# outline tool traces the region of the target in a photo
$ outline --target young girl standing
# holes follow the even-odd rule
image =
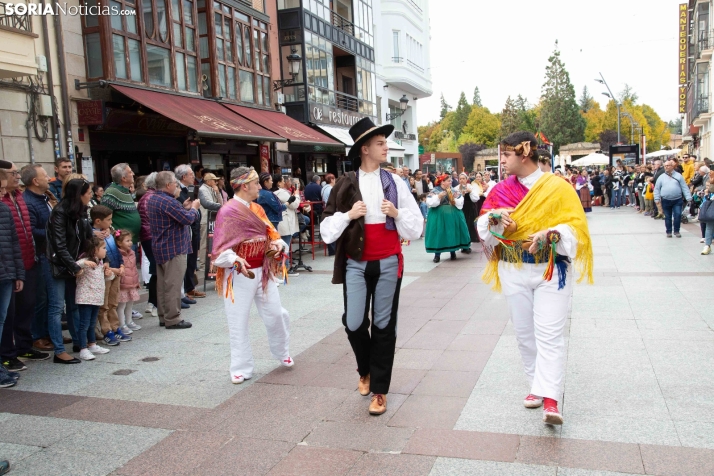
[[[95,360],[95,354],[106,354],[110,350],[96,345],[95,329],[99,308],[104,304],[105,284],[105,274],[111,272],[103,265],[103,260],[106,256],[106,246],[104,241],[94,235],[77,263],[83,269],[76,276],[77,283],[76,288],[76,303],[78,307],[80,320],[79,324],[78,335],[80,350],[79,358],[83,360]]]
[[[119,303],[117,308],[117,312],[119,319],[122,332],[132,335],[133,331],[141,329],[141,326],[134,323],[132,316],[133,303],[138,301],[139,297],[139,275],[136,263],[136,256],[132,246],[133,245],[131,232],[127,230],[117,230],[115,233],[115,240],[123,259],[125,268],[124,274],[121,278],[119,297]]]

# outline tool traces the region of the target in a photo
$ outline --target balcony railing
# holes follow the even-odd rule
[[[710,112],[710,97],[698,97],[695,103],[695,107],[694,116],[697,117],[703,114]]]
[[[359,102],[358,98],[338,91],[335,91],[336,106],[341,109],[355,112],[359,112]]]
[[[332,25],[337,28],[353,36],[354,36],[354,24],[337,13],[331,10],[331,17]]]
[[[21,30],[28,32],[32,32],[29,14],[21,15],[15,13],[11,15],[6,13],[6,5],[4,2],[0,2],[0,26],[10,28]]]
[[[409,4],[411,4],[414,9],[420,14],[423,13],[422,9],[413,0],[407,0]]]
[[[418,65],[412,61],[408,59],[406,60],[408,65],[408,66],[422,73],[424,72],[424,68]]]

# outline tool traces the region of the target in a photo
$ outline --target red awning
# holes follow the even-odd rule
[[[215,101],[129,87],[112,84],[112,88],[148,108],[170,119],[194,130],[201,136],[212,137],[221,137],[248,140],[255,140],[281,142],[286,141],[283,137],[262,127],[240,115],[234,113],[223,107]]]
[[[245,107],[223,103],[224,106],[234,112],[264,127],[297,145],[316,145],[344,147],[344,144],[338,142],[300,122],[282,113]]]

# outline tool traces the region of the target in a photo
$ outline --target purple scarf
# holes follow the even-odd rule
[[[384,169],[380,169],[380,175],[385,199],[391,202],[398,209],[398,194],[397,187],[391,172]],[[387,230],[396,230],[395,219],[387,216],[385,226]],[[359,170],[355,173],[358,184],[359,182]]]

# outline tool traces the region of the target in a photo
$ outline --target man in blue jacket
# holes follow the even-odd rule
[[[683,200],[684,198],[688,203],[692,198],[691,193],[681,174],[675,170],[676,163],[671,159],[664,164],[664,172],[659,177],[656,182],[654,190],[654,199],[656,204],[661,205],[664,214],[666,230],[666,236],[671,239],[673,230],[676,237],[681,238],[680,229]]]
[[[60,157],[55,162],[55,177],[49,180],[49,191],[59,200],[61,200],[63,183],[67,176],[72,173],[72,163],[67,157]]]

